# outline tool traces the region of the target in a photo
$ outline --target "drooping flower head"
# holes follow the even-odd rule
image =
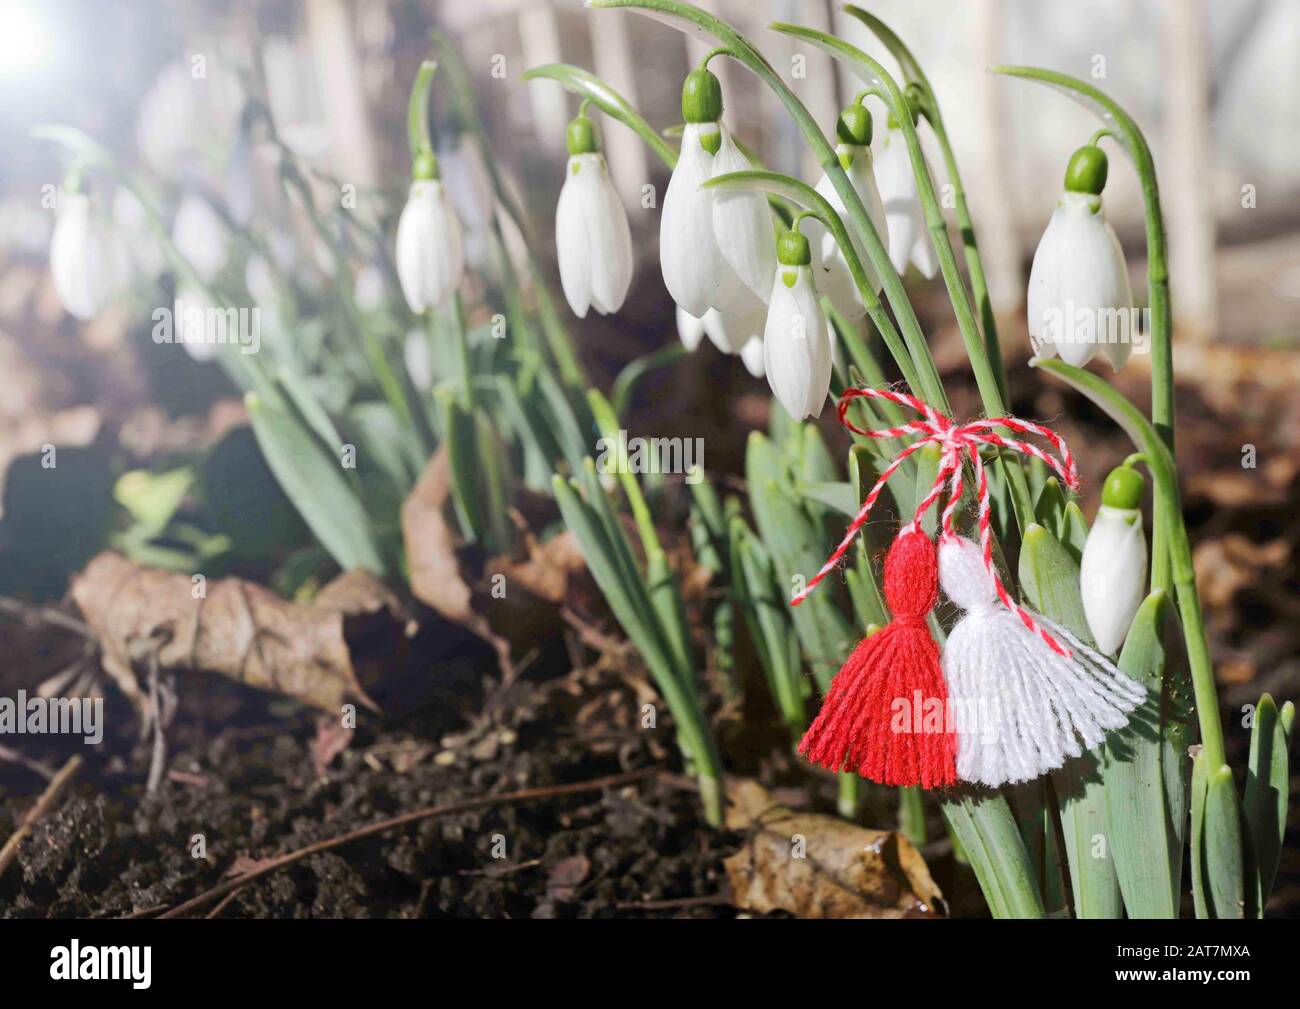
[[[775,271],[763,340],[765,369],[772,392],[795,420],[819,416],[828,396],[832,367],[831,347],[826,322],[812,274],[810,243],[799,231],[797,218],[795,227],[781,236],[776,247],[777,266]]]
[[[56,221],[50,245],[50,269],[56,292],[65,309],[77,319],[91,320],[127,286],[130,274],[129,252],[106,213],[92,202],[91,197],[78,186],[66,188],[59,193]]]
[[[566,173],[556,212],[556,235],[557,257],[563,290],[570,306],[578,317],[584,319],[590,306],[604,315],[617,311],[624,301],[632,278],[633,262],[631,236],[626,212],[611,181],[592,120],[581,114],[569,123],[567,134],[568,159]]]
[[[399,219],[396,238],[395,263],[402,291],[411,310],[418,315],[440,305],[458,288],[464,273],[463,235],[459,218],[447,199],[440,177],[437,158],[429,148],[417,152],[413,166],[413,180],[406,204]]]
[[[842,110],[837,123],[837,155],[839,162],[862,202],[873,226],[888,250],[889,234],[884,205],[876,182],[870,146],[873,130],[871,113],[858,101]],[[855,322],[865,314],[866,309],[843,254],[833,234],[823,224],[812,222],[814,265],[818,288],[850,322]],[[817,192],[827,200],[842,218],[846,213],[844,203],[828,176],[824,172],[816,185]],[[849,230],[855,250],[875,290],[880,291],[881,281],[869,264],[864,244],[854,229]]]
[[[875,164],[875,172],[887,222],[889,255],[896,272],[903,274],[910,260],[927,279],[935,275],[937,268],[936,254],[928,230],[904,133],[891,113],[888,119]],[[915,122],[916,113],[909,95],[909,105]]]
[[[759,193],[741,190],[720,192],[700,188],[702,183],[715,176],[752,168],[721,121],[723,108],[720,81],[703,66],[688,75],[683,86],[682,109],[685,122],[679,156],[663,200],[660,236],[660,258],[665,285],[676,303],[690,315],[702,319],[711,307],[723,313],[744,309],[752,294],[765,302],[775,261],[771,240],[773,219],[765,198]]]
[[[1132,295],[1123,253],[1115,234],[1105,217],[1101,194],[1107,179],[1108,165],[1105,153],[1092,142],[1078,149],[1070,159],[1065,178],[1065,190],[1035,252],[1028,287],[1028,329],[1036,354],[1043,357],[1060,356],[1067,364],[1083,367],[1100,348],[1117,371],[1127,360],[1134,344]]]

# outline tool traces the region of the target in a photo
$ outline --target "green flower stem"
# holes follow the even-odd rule
[[[984,270],[956,159],[933,88],[918,62],[903,42],[883,21],[859,7],[850,4],[843,7],[846,13],[862,22],[881,40],[898,62],[909,87],[916,89],[922,114],[926,117],[939,144],[949,179],[954,191],[955,212],[962,238],[972,293],[980,311],[986,351],[1004,400],[1009,396],[996,325]]]
[[[412,87],[408,104],[408,143],[413,163],[422,154],[433,154],[433,148],[429,131],[428,118],[429,98],[433,76],[437,69],[437,64],[429,59],[422,62]]]
[[[1195,578],[1190,546],[1183,518],[1175,464],[1172,453],[1155,427],[1126,397],[1098,376],[1055,359],[1035,361],[1035,366],[1058,377],[1093,401],[1124,429],[1144,457],[1154,482],[1154,514],[1159,517],[1159,530],[1168,541],[1166,545],[1193,683],[1203,754],[1209,767],[1218,769],[1226,760],[1211,658]]]
[[[1086,104],[1106,125],[1094,135],[1094,141],[1105,133],[1117,139],[1132,159],[1140,180],[1143,196],[1147,251],[1148,301],[1151,319],[1152,421],[1164,444],[1173,452],[1175,419],[1170,302],[1165,234],[1154,162],[1144,135],[1129,114],[1109,96],[1087,83],[1071,76],[1039,68],[1019,66],[998,66],[993,72],[1035,81],[1084,99]],[[1153,523],[1151,588],[1169,588],[1172,563],[1166,548],[1173,537],[1164,535],[1160,527],[1161,519],[1158,515]]]
[[[826,33],[794,25],[773,23],[771,29],[812,43],[848,65],[886,102],[905,139],[929,231],[985,410],[989,416],[1004,415],[1006,408],[997,375],[982,337],[956,259],[934,186],[904,94],[884,67],[856,47]],[[999,457],[997,464],[1008,481],[1019,526],[1023,530],[1033,519],[1033,504],[1024,470],[1018,458]],[[890,269],[885,281],[887,290],[891,279],[901,290],[902,280]],[[898,311],[895,299],[891,293],[890,302]]]
[[[677,154],[620,94],[595,75],[581,68],[566,64],[548,64],[529,69],[522,74],[522,79],[526,81],[545,79],[555,80],[570,91],[599,108],[607,116],[632,130],[659,156],[670,169],[675,166]]]

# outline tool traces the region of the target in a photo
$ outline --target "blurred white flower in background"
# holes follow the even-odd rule
[[[230,250],[230,237],[225,224],[207,201],[188,193],[183,199],[173,220],[172,239],[179,252],[191,265],[203,283],[210,283],[226,264]]]
[[[129,253],[107,214],[86,193],[61,191],[58,197],[56,219],[50,246],[50,266],[53,282],[60,301],[70,314],[81,320],[90,320],[109,304],[128,284],[130,275]]]
[[[140,103],[136,128],[137,145],[145,162],[159,174],[174,177],[208,159],[225,157],[238,127],[238,118],[245,96],[237,74],[216,58],[197,54],[193,58],[166,65]]]
[[[156,276],[164,270],[167,264],[164,250],[148,219],[147,211],[135,194],[124,186],[119,186],[114,195],[112,210],[113,220],[128,248],[130,255],[141,274],[151,277]]]
[[[434,380],[433,363],[429,335],[426,331],[415,327],[407,333],[403,348],[403,357],[409,377],[417,390],[426,391],[432,389]]]

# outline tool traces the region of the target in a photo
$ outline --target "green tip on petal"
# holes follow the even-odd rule
[[[1102,491],[1102,504],[1116,509],[1133,510],[1138,508],[1144,491],[1145,480],[1137,470],[1128,466],[1121,466],[1111,471],[1104,483]]]
[[[569,154],[574,156],[582,154],[595,153],[600,150],[594,122],[588,117],[584,115],[579,115],[569,122],[566,132],[566,143]]]
[[[720,148],[722,137],[720,129],[711,131],[702,131],[697,134],[698,140],[702,148],[711,155],[716,155]]]
[[[844,108],[838,119],[836,129],[837,137],[842,143],[857,146],[869,146],[872,140],[873,124],[871,113],[860,104],[854,103]]]
[[[436,157],[431,150],[424,149],[419,151],[413,161],[412,170],[412,176],[414,181],[426,181],[435,180],[440,177],[438,162]]]
[[[803,234],[796,230],[791,230],[783,234],[777,241],[777,257],[780,264],[793,267],[806,266],[811,263],[811,254],[809,242]]]
[[[1071,157],[1066,170],[1064,186],[1067,191],[1095,195],[1100,195],[1106,184],[1108,172],[1108,157],[1099,146],[1088,144],[1076,150]]]
[[[700,68],[688,74],[684,82],[682,92],[682,112],[685,123],[712,123],[720,119],[723,109],[722,92],[719,78],[706,68]]]

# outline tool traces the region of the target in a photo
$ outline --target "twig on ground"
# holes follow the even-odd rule
[[[309,856],[425,819],[495,805],[575,794],[628,784],[661,772],[654,767],[571,784],[542,787],[473,798],[415,810],[362,827],[333,838],[323,840],[266,861],[248,872],[219,884],[163,913],[159,918],[177,918],[245,886],[261,877]]]
[[[21,600],[6,596],[0,596],[0,611],[18,617],[28,624],[41,622],[73,632],[93,642],[98,642],[95,634],[87,624],[53,607],[27,603]]]
[[[37,822],[54,807],[62,791],[82,763],[82,758],[74,754],[54,776],[36,802],[23,818],[18,827],[0,851],[0,875],[3,875],[9,864],[15,860],[20,844],[35,826]]]
[[[49,766],[42,762],[28,757],[16,750],[0,745],[0,761],[5,761],[17,764],[30,770],[48,781],[52,779],[55,773]]]
[[[644,910],[649,911],[679,909],[703,906],[734,906],[733,900],[729,895],[721,894],[706,896],[699,896],[643,901],[625,901],[616,903],[615,907],[619,909],[632,910]]]

